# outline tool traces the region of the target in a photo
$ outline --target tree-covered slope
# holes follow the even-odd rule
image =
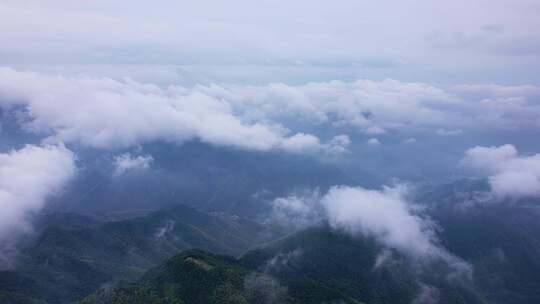
[[[8,293],[14,303],[17,295],[44,300],[50,303],[66,303],[83,297],[101,287],[114,284],[120,280],[135,280],[147,271],[180,251],[192,248],[200,248],[214,252],[235,255],[241,254],[254,245],[268,240],[273,234],[268,229],[252,221],[224,215],[209,215],[187,207],[179,206],[172,209],[158,211],[145,216],[127,220],[99,223],[86,219],[78,225],[73,222],[81,216],[74,216],[69,220],[54,221],[49,225],[44,226],[38,238],[28,248],[24,249],[14,271],[5,271],[0,273],[0,293],[8,300]]]
[[[369,303],[374,304],[393,303],[426,303],[426,292],[432,292],[431,296],[437,298],[438,303],[486,303],[467,284],[453,281],[442,276],[426,276],[397,255],[393,262],[382,266],[375,266],[380,248],[374,241],[367,238],[353,238],[338,232],[334,232],[326,227],[320,227],[303,231],[248,253],[238,260],[230,257],[214,255],[199,251],[190,251],[179,254],[162,266],[148,272],[140,283],[123,286],[109,290],[102,290],[86,299],[83,303],[90,304],[143,303],[248,303]]]
[[[474,268],[474,280],[478,288],[491,303],[510,304],[529,304],[540,303],[540,220],[540,201],[536,198],[523,198],[519,200],[495,198],[489,195],[489,186],[485,180],[463,180],[447,185],[437,187],[419,197],[419,201],[429,209],[425,210],[441,228],[439,236],[444,246],[450,251],[468,261]]]
[[[308,278],[300,278],[283,285],[274,278],[262,272],[255,271],[246,266],[240,261],[232,257],[213,254],[198,250],[189,250],[170,259],[163,265],[148,272],[139,283],[126,285],[110,290],[101,290],[79,303],[84,304],[157,303],[185,303],[200,304],[217,303],[221,304],[276,303],[336,303],[359,304],[361,303],[322,282],[315,281]]]

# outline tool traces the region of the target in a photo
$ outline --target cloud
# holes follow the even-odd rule
[[[245,276],[244,281],[244,290],[246,297],[250,303],[275,304],[285,303],[288,296],[286,287],[281,285],[277,279],[267,274],[254,272]]]
[[[430,106],[427,102],[442,104],[452,104],[457,103],[453,96],[444,90],[420,83],[406,83],[394,80],[373,81],[369,80],[359,80],[351,82],[335,81],[313,83],[297,86],[293,86],[282,84],[271,84],[264,86],[219,86],[199,87],[208,95],[227,100],[243,112],[244,116],[259,119],[276,119],[291,118],[317,125],[328,123],[333,126],[345,126],[369,134],[375,135],[413,126],[437,126],[449,124],[457,124],[460,119],[453,117],[452,113]]]
[[[0,68],[0,106],[6,107],[23,106],[26,117],[24,126],[27,130],[44,135],[46,143],[76,143],[91,147],[108,149],[123,148],[158,140],[181,143],[185,141],[196,139],[213,145],[234,147],[251,150],[266,151],[273,149],[299,153],[343,150],[348,143],[343,136],[337,137],[327,145],[311,134],[293,133],[282,125],[270,121],[252,120],[237,114],[238,109],[226,100],[208,95],[203,90],[192,90],[181,87],[160,88],[155,85],[135,82],[128,79],[121,81],[104,78],[66,77],[27,72],[19,72],[6,68]]]
[[[536,197],[540,196],[540,154],[530,155],[531,156],[520,155],[514,146],[509,144],[497,147],[484,147],[478,146],[470,149],[465,152],[465,156],[462,161],[463,164],[472,168],[479,169],[483,174],[487,175],[493,193],[500,198],[509,198]]]
[[[365,131],[366,134],[370,134],[375,135],[382,134],[386,133],[386,130],[380,127],[376,126],[370,126],[372,127],[368,127]]]
[[[22,107],[25,129],[45,135],[48,143],[77,143],[96,148],[122,148],[159,140],[180,143],[190,140],[196,140],[215,145],[262,151],[279,150],[297,153],[330,152],[346,152],[350,141],[343,129],[353,132],[359,131],[369,135],[406,131],[414,132],[435,130],[438,135],[456,135],[470,131],[527,130],[540,127],[540,106],[535,102],[540,96],[540,86],[463,85],[446,88],[439,88],[422,83],[410,83],[393,80],[373,81],[369,80],[321,82],[295,86],[277,83],[261,86],[237,85],[196,85],[191,87],[171,86],[163,88],[153,84],[136,82],[128,79],[120,80],[74,76],[67,77],[2,68],[0,72],[0,107]],[[336,132],[328,142],[321,142],[317,135],[293,130],[314,127],[325,127]]]
[[[376,138],[371,138],[367,140],[367,144],[371,146],[376,146],[380,145],[380,141]]]
[[[153,160],[152,156],[148,155],[134,157],[128,153],[127,153],[114,157],[115,175],[119,175],[131,170],[138,170],[151,168],[150,167]]]
[[[395,188],[385,187],[382,191],[370,190],[358,187],[342,187],[333,187],[322,199],[322,203],[326,210],[329,222],[332,227],[349,232],[351,234],[361,234],[373,236],[382,243],[388,246],[417,257],[428,257],[442,254],[441,250],[436,244],[435,234],[431,223],[412,213],[409,205],[404,197],[408,189],[402,185]]]
[[[346,135],[339,135],[334,137],[329,141],[329,142],[323,145],[324,150],[328,153],[331,154],[339,154],[344,153],[348,151],[347,147],[351,144],[351,142],[350,138]]]
[[[427,285],[425,284],[421,284],[420,287],[420,292],[417,296],[412,302],[412,304],[438,304],[440,299],[440,292],[436,287]]]
[[[540,88],[536,86],[465,85],[441,88],[422,83],[410,83],[393,80],[373,81],[369,80],[316,82],[296,86],[276,83],[262,86],[238,85],[197,85],[186,87],[172,85],[164,88],[153,84],[137,82],[128,79],[120,80],[75,76],[65,77],[41,73],[23,72],[3,67],[0,71],[0,108],[17,108],[25,129],[43,135],[48,143],[78,143],[86,146],[109,149],[129,147],[155,141],[181,142],[197,140],[214,145],[261,151],[277,150],[298,153],[346,153],[351,140],[343,133],[360,131],[366,134],[432,132],[445,136],[457,135],[471,131],[528,130],[540,127],[540,106],[535,102],[540,96]],[[334,132],[328,141],[323,142],[316,134],[307,134],[303,130],[325,127]]]
[[[403,131],[401,130],[431,132],[435,129],[438,135],[458,135],[471,130],[527,130],[533,128],[540,128],[540,105],[536,102],[540,96],[540,87],[531,85],[513,86],[489,85],[463,85],[441,88],[422,83],[403,82],[391,79],[376,81],[362,79],[350,82],[339,81],[315,82],[294,86],[283,84],[271,84],[263,86],[215,85],[197,87],[204,93],[219,99],[226,100],[247,119],[260,120],[275,120],[294,119],[300,122],[316,125],[329,125],[335,127],[344,127],[371,135]]]
[[[405,139],[404,142],[404,143],[409,144],[417,142],[418,141],[414,138],[407,138],[409,139]]]
[[[286,197],[277,198],[272,201],[272,212],[271,221],[274,221],[280,224],[290,226],[296,228],[302,228],[320,223],[325,216],[324,211],[320,203],[321,193],[317,190],[309,192],[310,191],[295,195],[291,195]]]
[[[0,268],[9,267],[13,253],[13,241],[16,236],[30,230],[29,217],[34,213],[39,211],[44,205],[47,197],[58,193],[67,182],[76,172],[76,168],[73,153],[69,150],[62,146],[41,146],[27,145],[22,149],[0,154]]]
[[[446,136],[452,136],[459,135],[463,133],[463,130],[460,129],[452,130],[438,129],[436,132],[437,135]]]
[[[460,273],[469,274],[471,270],[470,266],[449,252],[441,246],[437,237],[434,223],[418,214],[419,210],[405,199],[410,190],[404,184],[393,187],[385,187],[381,190],[371,190],[360,187],[338,186],[332,187],[326,194],[322,195],[317,191],[303,195],[294,195],[287,197],[275,199],[273,203],[275,216],[283,222],[288,223],[292,222],[298,225],[315,225],[325,221],[334,229],[347,233],[354,236],[359,235],[374,237],[380,244],[396,250],[417,261],[442,260]]]

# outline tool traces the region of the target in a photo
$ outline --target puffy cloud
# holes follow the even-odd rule
[[[520,155],[514,146],[508,144],[498,147],[483,147],[477,146],[466,151],[465,156],[461,163],[467,166],[482,170],[488,177],[492,192],[500,198],[515,198],[535,196],[540,196],[540,154],[530,155],[531,156]]]
[[[346,135],[340,135],[333,137],[330,141],[323,146],[325,151],[330,154],[339,154],[344,153],[348,151],[347,148],[351,143],[351,142],[350,138]]]
[[[438,135],[456,135],[473,130],[528,130],[540,127],[540,105],[536,102],[540,96],[540,88],[536,86],[463,85],[443,89],[421,83],[407,83],[394,80],[373,81],[369,80],[320,82],[301,85],[271,84],[262,86],[234,85],[196,85],[191,87],[171,86],[164,88],[127,79],[121,81],[105,78],[66,77],[28,72],[20,72],[6,68],[0,70],[0,107],[22,106],[26,114],[25,127],[29,130],[46,134],[48,143],[74,142],[97,148],[127,147],[157,140],[180,142],[196,139],[209,144],[264,151],[273,149],[299,153],[310,152],[345,152],[350,141],[346,135],[338,135],[328,142],[323,142],[315,135],[292,130],[301,127],[324,126],[363,132],[369,135],[405,131],[415,132],[436,130]]]
[[[322,199],[322,203],[325,208],[330,225],[353,234],[361,234],[373,236],[381,242],[386,245],[417,257],[427,257],[444,254],[436,244],[435,235],[431,223],[412,213],[410,206],[404,198],[407,188],[403,186],[393,188],[385,187],[382,191],[370,190],[358,187],[342,187],[333,187]]]
[[[66,183],[74,174],[76,170],[73,153],[69,150],[62,146],[41,146],[27,145],[22,149],[0,154],[0,268],[8,267],[13,253],[13,237],[30,229],[29,216],[41,209],[45,203],[47,196],[58,193]]]
[[[376,138],[371,138],[367,140],[367,144],[371,146],[376,146],[380,145],[380,141]]]
[[[410,257],[420,261],[424,259],[433,260],[441,260],[447,263],[455,269],[466,273],[470,271],[469,266],[440,246],[433,222],[418,215],[419,209],[409,203],[405,198],[410,190],[405,186],[399,185],[395,187],[385,187],[381,190],[371,190],[360,187],[338,186],[332,187],[326,194],[322,195],[317,191],[301,196],[295,195],[273,200],[274,216],[283,222],[301,225],[313,225],[326,220],[334,229],[343,231],[352,235],[361,235],[374,237],[380,243],[388,247],[399,251]]]
[[[3,67],[0,71],[0,106],[23,106],[27,116],[25,128],[35,132],[48,134],[44,142],[53,143],[64,142],[69,143],[73,142],[96,148],[122,148],[157,140],[171,141],[180,143],[189,140],[198,139],[209,144],[264,151],[274,149],[295,152],[337,150],[332,148],[337,143],[346,143],[338,138],[328,146],[321,144],[318,138],[312,135],[300,133],[289,135],[290,131],[277,123],[248,120],[236,114],[237,109],[230,103],[224,99],[213,97],[199,90],[191,90],[180,87],[172,87],[163,89],[151,84],[144,84],[128,80],[120,81],[103,78],[93,78],[52,76],[29,72],[19,72]]]
[[[127,153],[114,157],[115,174],[118,175],[125,173],[126,171],[135,170],[148,169],[153,161],[153,157],[149,155],[139,156],[134,157],[128,153]]]
[[[246,117],[271,119],[284,118],[294,118],[316,124],[329,123],[336,126],[347,126],[369,134],[380,134],[396,129],[420,126],[439,126],[443,124],[458,124],[461,119],[454,116],[451,112],[442,110],[428,103],[436,103],[438,107],[442,105],[453,104],[457,102],[453,96],[444,90],[420,83],[406,83],[394,80],[373,81],[369,80],[358,80],[352,82],[332,81],[328,82],[310,83],[298,86],[291,86],[283,84],[270,84],[266,86],[212,86],[199,88],[209,95],[222,99],[228,100],[243,112]]]
[[[540,97],[540,87],[531,85],[513,86],[487,85],[465,85],[440,88],[423,83],[409,83],[388,79],[383,81],[359,80],[350,82],[336,81],[308,83],[304,85],[293,86],[282,84],[271,84],[263,86],[240,86],[236,85],[224,86],[199,86],[198,89],[211,96],[228,101],[248,119],[274,119],[292,118],[314,124],[328,124],[339,127],[348,127],[372,135],[405,130],[423,130],[428,131],[435,130],[438,135],[458,135],[471,130],[512,130],[540,128],[540,106],[537,101]]]
[[[320,223],[324,216],[324,210],[320,203],[320,194],[318,190],[314,191],[308,192],[297,195],[291,195],[287,197],[276,198],[272,202],[272,215],[271,220],[283,225],[291,226],[297,228],[302,228]]]

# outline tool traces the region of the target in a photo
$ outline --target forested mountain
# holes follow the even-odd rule
[[[35,298],[51,303],[66,303],[82,297],[101,287],[115,284],[121,280],[133,280],[138,278],[147,270],[182,250],[193,248],[200,248],[214,252],[235,255],[240,255],[253,246],[264,242],[274,237],[275,232],[254,222],[236,217],[223,215],[209,215],[181,205],[174,208],[150,213],[145,216],[125,220],[101,222],[90,217],[73,214],[58,214],[42,219],[42,230],[36,240],[27,241],[31,244],[21,252],[15,271],[2,271],[0,277],[0,299],[8,302],[18,298]]]
[[[540,213],[534,200],[521,201],[518,205],[485,200],[485,181],[465,180],[459,182],[419,190],[416,202],[436,225],[441,246],[471,267],[470,275],[458,272],[444,261],[417,261],[397,250],[389,248],[370,235],[351,235],[322,221],[292,233],[287,228],[263,224],[224,213],[207,213],[183,206],[156,211],[86,215],[63,213],[49,214],[36,220],[37,237],[26,239],[15,270],[2,272],[0,278],[1,299],[7,303],[67,303],[78,301],[85,303],[379,303],[486,303],[537,303],[540,298],[540,265],[537,258],[540,254],[540,225],[536,220]]]

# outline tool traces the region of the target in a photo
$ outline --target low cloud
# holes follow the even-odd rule
[[[0,268],[6,268],[10,266],[14,251],[14,239],[17,235],[31,230],[29,219],[33,213],[37,212],[43,207],[48,196],[57,194],[67,182],[75,173],[76,169],[73,152],[62,146],[41,146],[27,145],[22,149],[0,154]]]
[[[316,136],[299,132],[295,133],[278,123],[262,119],[254,120],[237,113],[239,109],[225,99],[212,96],[199,89],[188,89],[181,87],[171,87],[164,89],[152,84],[144,84],[127,79],[121,81],[105,78],[63,77],[30,72],[20,72],[7,68],[0,68],[0,108],[22,107],[23,123],[25,129],[43,135],[45,143],[76,143],[91,147],[109,149],[129,147],[148,142],[159,140],[180,143],[195,139],[217,146],[229,146],[243,149],[263,151],[272,150],[281,150],[295,153],[337,151],[344,148],[342,137],[337,137],[329,143],[322,143]]]
[[[280,224],[296,228],[302,228],[320,223],[324,216],[324,210],[320,204],[320,200],[321,196],[319,190],[314,190],[316,191],[302,193],[302,194],[279,198],[274,199],[272,203],[272,215],[271,220]]]
[[[403,142],[407,144],[411,144],[416,142],[418,141],[414,138],[407,138],[409,139],[405,139]]]
[[[459,129],[454,130],[438,129],[436,132],[437,135],[446,136],[453,136],[463,134],[463,130]]]
[[[253,119],[268,119],[293,118],[314,124],[328,124],[339,127],[345,126],[369,135],[396,132],[403,130],[414,130],[435,131],[440,135],[458,135],[471,130],[514,130],[536,128],[540,127],[540,108],[536,102],[540,94],[540,87],[532,85],[511,86],[491,85],[463,85],[441,88],[424,83],[404,82],[388,79],[383,81],[359,80],[348,82],[341,81],[313,82],[304,85],[294,86],[283,84],[271,84],[264,86],[199,86],[200,90],[211,96],[228,101],[246,117]]]
[[[368,139],[366,143],[371,146],[376,146],[380,145],[380,141],[376,138],[372,138]]]
[[[404,197],[408,189],[404,186],[398,186],[394,188],[386,187],[380,191],[366,189],[358,187],[348,187],[343,186],[332,188],[322,199],[322,203],[325,208],[329,223],[334,228],[345,231],[353,235],[360,234],[373,236],[382,243],[390,247],[417,257],[425,257],[437,255],[442,255],[441,248],[436,245],[435,234],[431,223],[412,213],[411,208]]]
[[[464,165],[478,170],[483,174],[487,176],[493,193],[500,198],[510,198],[515,199],[525,197],[536,197],[540,196],[540,154],[537,154],[528,156],[519,154],[516,148],[512,145],[507,144],[499,147],[485,147],[477,146],[466,151],[465,156],[462,162]]]
[[[465,85],[441,88],[422,83],[411,83],[394,80],[373,81],[369,80],[316,82],[296,86],[277,83],[260,86],[236,85],[195,85],[190,87],[174,86],[163,88],[153,84],[137,82],[128,79],[120,80],[99,78],[52,76],[48,74],[18,71],[0,67],[0,108],[21,108],[19,115],[26,130],[41,134],[48,143],[76,143],[96,148],[126,148],[157,140],[180,143],[191,140],[199,140],[208,144],[260,151],[279,150],[297,153],[346,153],[350,139],[341,131],[327,142],[322,142],[316,134],[306,134],[299,127],[328,126],[328,130],[348,130],[373,136],[406,130],[413,132],[434,130],[439,135],[457,135],[474,130],[528,130],[540,127],[540,108],[535,102],[540,95],[540,87],[532,86]]]
[[[361,235],[373,237],[384,246],[394,249],[418,261],[431,260],[442,260],[454,269],[466,274],[470,273],[470,266],[450,253],[441,246],[436,235],[436,228],[433,222],[418,214],[418,209],[406,200],[409,190],[404,184],[393,187],[385,187],[381,190],[371,190],[360,187],[334,186],[323,196],[316,191],[303,197],[297,195],[274,200],[275,213],[283,222],[289,215],[289,220],[299,224],[313,225],[325,221],[334,229],[342,231],[352,235]]]
[[[440,292],[436,287],[427,285],[425,284],[421,284],[420,288],[420,292],[417,296],[412,302],[412,304],[436,304],[440,303]]]
[[[244,281],[244,292],[249,303],[276,304],[285,303],[287,300],[287,288],[281,285],[278,280],[269,275],[262,273],[257,273],[253,272],[245,276]]]
[[[153,159],[151,155],[137,156],[135,157],[130,154],[126,153],[115,157],[114,160],[115,171],[115,175],[120,175],[128,171],[135,170],[142,170],[150,168]]]

